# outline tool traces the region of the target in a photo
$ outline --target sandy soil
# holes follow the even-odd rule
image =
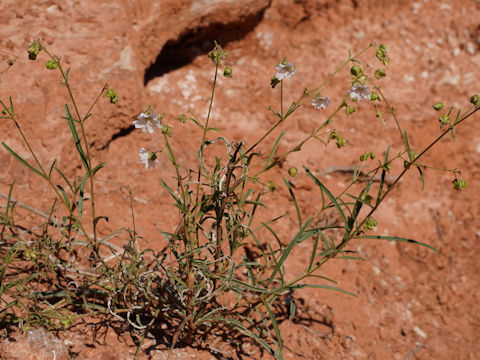
[[[22,124],[45,163],[56,157],[69,174],[80,173],[65,124],[61,122],[65,94],[57,78],[41,69],[41,65],[27,62],[24,50],[32,39],[40,36],[72,65],[72,78],[83,108],[107,80],[122,96],[118,108],[102,102],[88,126],[93,138],[94,157],[107,162],[99,195],[100,213],[109,216],[110,222],[100,227],[103,234],[130,224],[128,200],[117,184],[129,184],[133,191],[138,231],[149,239],[149,246],[160,248],[163,244],[157,228],[171,229],[179,218],[171,209],[171,198],[158,186],[159,178],[171,179],[169,168],[161,167],[148,172],[138,160],[138,149],[161,147],[161,140],[131,129],[133,118],[149,104],[159,113],[167,112],[166,122],[174,125],[173,141],[178,160],[187,166],[194,163],[199,141],[193,127],[177,123],[176,117],[189,109],[200,115],[206,114],[213,70],[211,62],[202,51],[212,38],[228,40],[233,79],[220,79],[212,121],[229,139],[251,143],[274,122],[267,105],[278,105],[278,91],[268,86],[276,64],[286,55],[299,72],[286,85],[286,99],[296,98],[303,88],[316,86],[352,53],[358,52],[373,41],[389,46],[391,61],[381,87],[394,106],[402,125],[408,130],[414,149],[423,149],[440,133],[437,116],[431,105],[438,101],[466,109],[470,95],[480,91],[480,2],[471,0],[429,1],[355,1],[273,0],[261,15],[244,22],[194,31],[193,42],[174,34],[170,57],[176,50],[191,60],[176,67],[159,63],[151,67],[167,40],[155,44],[152,32],[138,32],[138,28],[162,20],[160,14],[145,16],[147,5],[119,2],[106,7],[90,0],[80,4],[39,1],[36,6],[6,4],[0,28],[0,59],[19,56],[14,66],[0,75],[0,99],[12,94]],[[438,254],[417,246],[369,241],[353,243],[351,247],[367,260],[362,262],[339,260],[325,266],[324,275],[336,279],[341,287],[356,294],[357,298],[326,291],[303,290],[295,293],[300,312],[297,320],[281,322],[287,359],[476,359],[480,357],[479,269],[480,241],[479,215],[480,123],[478,114],[456,130],[457,141],[445,137],[426,161],[434,167],[459,169],[469,188],[459,193],[451,188],[452,174],[426,170],[424,191],[416,173],[406,176],[376,217],[379,234],[404,236],[428,243],[438,249]],[[402,144],[391,116],[383,126],[369,104],[359,104],[355,117],[339,116],[333,127],[347,138],[348,146],[339,150],[332,144],[309,143],[301,153],[290,156],[283,167],[271,172],[266,179],[279,181],[289,167],[306,165],[337,192],[352,176],[344,172],[321,173],[328,168],[353,165],[359,155],[368,149],[383,157],[389,143],[393,154],[401,149]],[[60,335],[77,359],[131,359],[135,350],[127,333],[118,336],[110,329],[102,329],[94,340],[91,327],[81,326]],[[0,192],[5,194],[15,178],[15,197],[46,212],[53,198],[50,191],[3,150],[0,154]],[[271,146],[282,131],[288,131],[279,150],[289,149],[327,115],[305,106],[266,141]],[[189,348],[175,349],[173,359],[238,358],[226,340],[213,339],[209,346],[218,352]],[[321,196],[303,171],[293,182],[306,216],[315,215]],[[19,336],[4,342],[4,359],[35,358],[18,350],[29,346],[27,337]],[[279,188],[271,197],[268,216],[294,210],[286,189]],[[347,68],[323,90],[336,103],[344,95],[348,74]],[[23,149],[13,124],[0,122],[0,139],[16,149]],[[103,71],[114,65],[122,49],[129,47],[136,55],[130,69]],[[149,340],[150,352],[140,358],[166,359],[165,345]],[[300,250],[287,265],[293,274],[302,271],[306,256]],[[288,238],[296,221],[293,215],[277,228]],[[252,359],[270,358],[258,348],[246,344]],[[128,5],[137,10],[127,13]]]

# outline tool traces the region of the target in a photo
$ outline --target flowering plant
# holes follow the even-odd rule
[[[163,179],[160,184],[171,197],[180,220],[175,229],[161,229],[166,245],[161,251],[140,248],[132,209],[133,227],[100,238],[97,231],[98,222],[108,218],[97,214],[95,202],[96,175],[106,163],[93,164],[84,124],[102,94],[114,105],[120,100],[117,92],[105,85],[85,116],[79,112],[61,59],[53,55],[37,40],[28,49],[30,59],[35,60],[42,51],[48,56],[47,69],[60,71],[69,93],[74,112],[65,104],[66,118],[84,174],[80,180],[71,180],[53,163],[48,170],[33,150],[17,119],[13,104],[0,101],[3,118],[14,122],[34,160],[30,162],[2,142],[4,149],[49,185],[66,213],[62,220],[50,214],[46,228],[53,226],[60,229],[61,237],[55,243],[47,236],[43,241],[27,243],[15,236],[0,270],[0,298],[6,302],[13,321],[33,325],[30,309],[38,309],[35,318],[53,328],[68,328],[82,312],[121,321],[130,329],[138,344],[137,355],[146,337],[158,330],[169,334],[171,349],[178,344],[200,345],[212,330],[234,331],[248,337],[276,359],[283,359],[283,340],[279,325],[283,313],[292,319],[296,316],[296,295],[303,287],[329,290],[356,295],[337,286],[335,281],[320,274],[324,264],[337,259],[357,260],[362,258],[348,247],[353,240],[375,239],[415,244],[435,250],[431,245],[407,238],[372,234],[378,224],[374,216],[405,174],[414,168],[423,180],[423,169],[429,167],[420,162],[436,143],[479,110],[479,96],[470,97],[470,108],[450,118],[453,107],[439,117],[442,131],[425,149],[417,153],[411,148],[409,136],[398,120],[394,110],[375,81],[387,76],[386,69],[376,69],[372,76],[366,73],[370,67],[361,63],[361,56],[372,49],[383,66],[390,64],[386,45],[370,44],[367,48],[348,58],[328,79],[340,74],[350,64],[351,83],[346,81],[344,98],[332,100],[319,92],[327,92],[328,80],[312,90],[306,89],[284,110],[283,84],[285,80],[294,81],[296,67],[285,58],[274,68],[277,72],[270,82],[273,88],[280,84],[280,102],[278,110],[270,107],[275,123],[253,143],[231,142],[224,136],[212,135],[217,130],[210,127],[211,113],[218,73],[223,66],[224,77],[231,78],[233,69],[222,64],[229,55],[218,43],[208,55],[216,68],[208,111],[204,120],[182,114],[177,119],[182,123],[191,123],[200,129],[198,168],[186,169],[180,165],[170,139],[176,136],[174,127],[161,122],[167,114],[158,115],[150,106],[132,122],[136,128],[153,135],[158,128],[162,135],[163,149],[151,152],[141,147],[138,160],[148,169],[161,163],[160,171],[170,164],[175,172],[176,188],[172,189]],[[384,112],[391,114],[404,147],[393,157],[388,146],[383,158],[375,164],[376,155],[370,150],[361,154],[351,180],[340,193],[335,194],[305,165],[302,170],[316,186],[322,200],[317,212],[333,209],[337,217],[335,224],[319,224],[312,218],[306,218],[289,179],[282,179],[291,197],[296,214],[294,235],[287,239],[273,228],[284,216],[266,222],[256,219],[267,195],[277,190],[277,184],[264,177],[271,169],[279,167],[291,153],[301,151],[306,142],[317,140],[324,144],[334,140],[338,149],[347,146],[347,140],[331,126],[342,108],[348,116],[356,111],[354,103],[369,102],[380,119],[385,122]],[[332,102],[339,103],[311,133],[285,152],[277,153],[278,146],[285,132],[281,134],[267,154],[258,153],[259,146],[307,102],[315,109],[327,112]],[[32,262],[46,274],[55,275],[62,290],[48,291],[32,276],[22,282],[13,279],[6,287],[1,281],[9,278],[14,255],[20,252],[23,260]],[[34,304],[26,312],[14,311],[16,303],[4,299],[21,299],[23,285],[27,283],[34,288]],[[303,273],[291,273],[287,259],[301,246],[303,252],[308,249]],[[218,157],[209,162],[205,149],[213,144],[225,144],[226,161]],[[2,219],[5,228],[16,234],[12,218],[12,186],[7,202],[6,212]],[[453,173],[452,187],[459,192],[468,186],[458,170],[439,169]],[[396,161],[404,165],[398,175],[386,186],[387,175]],[[121,248],[108,241],[123,231],[128,235],[128,241]],[[49,303],[52,298],[69,305],[59,311]],[[299,174],[298,167],[290,167],[287,175],[293,178]],[[85,216],[85,201],[90,201],[90,217]],[[443,111],[443,102],[434,105],[435,111]],[[86,262],[95,273],[81,268]],[[114,248],[114,257],[105,256]],[[262,232],[273,236],[271,242]],[[83,285],[71,288],[72,282]]]

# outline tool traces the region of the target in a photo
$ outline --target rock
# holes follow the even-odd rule
[[[14,341],[6,341],[0,344],[1,360],[69,360],[69,355],[68,350],[63,341],[58,338],[51,333],[42,328],[38,328],[30,331],[17,337]]]

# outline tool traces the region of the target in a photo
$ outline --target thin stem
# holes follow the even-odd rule
[[[203,150],[207,132],[212,109],[215,91],[218,72],[218,64],[215,64],[215,71],[211,94],[210,99],[208,111],[205,125],[203,130],[201,146],[200,151],[200,157],[203,158]],[[199,165],[197,183],[196,199],[195,203],[198,203],[199,194],[200,190],[201,170],[201,165]]]

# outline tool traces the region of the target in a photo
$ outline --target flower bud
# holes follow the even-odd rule
[[[232,69],[229,67],[225,67],[223,75],[225,77],[232,78]]]
[[[374,160],[372,159],[375,159],[375,155],[376,157],[375,153],[371,152],[369,153],[370,159]]]
[[[29,59],[32,60],[36,60],[36,58],[38,54],[42,49],[42,46],[38,40],[35,40],[28,48],[27,50],[29,55]]]
[[[476,106],[476,107],[480,105],[480,99],[478,95],[476,94],[470,97],[470,103],[471,103]]]
[[[173,133],[172,127],[168,125],[162,125],[162,134],[166,135],[167,136],[172,136],[172,131]]]
[[[57,67],[57,63],[53,60],[49,60],[45,63],[45,67],[50,70],[55,70]]]
[[[453,189],[460,191],[467,187],[467,184],[465,180],[460,179],[456,179],[452,181]]]
[[[178,116],[178,121],[180,121],[182,123],[186,123],[187,121],[187,116],[184,114],[182,114]]]
[[[13,66],[15,62],[16,59],[10,59],[6,61],[8,62],[7,63],[9,67]]]
[[[392,167],[391,163],[385,163],[382,167],[384,170],[389,171],[393,168]]]
[[[359,198],[364,201],[368,203],[369,205],[373,199],[373,197],[366,192],[364,191],[361,193]]]
[[[355,107],[353,106],[347,106],[345,110],[346,114],[349,115],[353,114],[355,111]]]
[[[363,73],[363,72],[360,66],[356,65],[355,65],[351,67],[350,72],[352,75],[357,77],[362,75]]]
[[[148,154],[148,160],[153,161],[155,161],[157,158],[156,152],[152,152]]]
[[[115,95],[116,97],[116,91],[113,89],[108,89],[105,94],[105,98],[106,97],[110,99],[114,97]]]
[[[342,147],[346,145],[346,139],[342,137],[338,136],[337,135],[336,142],[337,148],[338,148]]]
[[[270,180],[267,182],[267,186],[270,192],[274,192],[276,188],[276,186],[274,182]]]
[[[371,92],[370,96],[370,100],[372,101],[379,100],[379,98],[378,94],[374,93],[376,92]]]
[[[442,110],[442,109],[444,106],[445,105],[441,102],[439,102],[435,104],[434,103],[433,108],[434,110],[438,111]]]
[[[386,73],[384,69],[377,69],[374,74],[375,77],[378,81],[381,77],[382,78],[386,76]]]
[[[225,59],[228,57],[229,53],[226,49],[225,51],[215,40],[215,46],[213,50],[208,53],[208,57],[217,65],[221,62],[220,61]]]
[[[370,152],[367,152],[363,154],[360,156],[360,161],[362,161],[362,162],[368,159],[369,153]]]
[[[288,174],[292,177],[296,177],[298,174],[298,169],[296,167],[292,167],[288,170]]]
[[[442,125],[445,125],[449,123],[450,121],[450,117],[446,114],[441,116],[440,116],[439,120]]]
[[[110,103],[115,104],[119,101],[119,97],[118,95],[114,95],[111,99],[110,97]]]
[[[372,230],[376,228],[378,224],[376,220],[374,218],[370,217],[365,221],[365,222],[364,226],[365,230]]]

